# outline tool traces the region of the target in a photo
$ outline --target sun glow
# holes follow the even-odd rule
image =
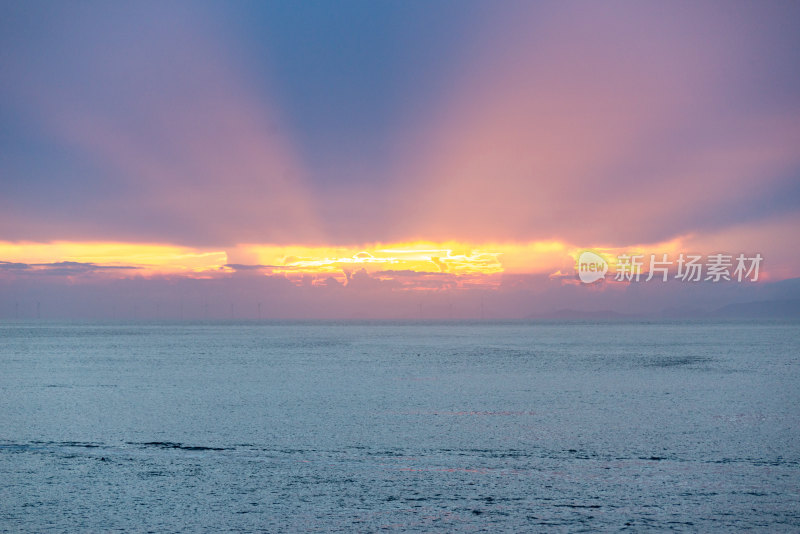
[[[394,244],[377,244],[352,247],[322,247],[246,245],[242,247],[248,256],[256,258],[257,262],[272,272],[343,273],[362,269],[370,273],[392,271],[411,271],[421,273],[447,273],[455,275],[500,273],[504,270],[500,259],[501,253],[490,248],[451,243],[440,244],[425,242]]]
[[[219,269],[227,263],[227,256],[224,251],[199,249],[169,245],[155,244],[93,242],[60,242],[42,243],[20,242],[0,242],[0,261],[26,265],[34,269],[65,262],[75,263],[114,268],[116,272],[135,273],[139,275],[172,274],[194,275]]]
[[[160,244],[85,242],[23,243],[0,242],[0,275],[29,275],[41,271],[71,276],[86,276],[92,274],[118,278],[128,277],[179,276],[194,278],[210,278],[243,275],[285,277],[298,285],[327,285],[331,279],[346,286],[354,279],[390,280],[399,289],[435,289],[463,287],[495,287],[501,283],[503,275],[539,275],[567,280],[572,276],[575,259],[584,248],[553,240],[522,243],[479,243],[418,241],[364,244],[356,246],[322,246],[255,244],[240,244],[226,250],[195,248]],[[681,250],[681,240],[623,248],[593,247],[607,256],[612,266],[617,254],[674,253]]]

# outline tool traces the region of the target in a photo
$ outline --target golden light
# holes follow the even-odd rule
[[[24,263],[31,265],[61,262],[75,262],[117,267],[133,267],[141,275],[182,273],[186,274],[201,273],[219,269],[228,262],[225,251],[196,249],[171,245],[124,243],[94,242],[60,242],[44,243],[22,242],[0,242],[0,261]]]
[[[328,246],[244,244],[225,250],[183,247],[174,245],[96,242],[13,243],[0,241],[0,261],[43,265],[61,262],[78,262],[113,267],[106,275],[115,277],[173,275],[198,278],[230,276],[242,268],[255,275],[282,276],[301,284],[319,285],[331,277],[346,285],[352,276],[362,273],[381,280],[393,279],[400,288],[490,287],[499,285],[504,274],[539,274],[567,280],[574,271],[574,262],[582,250],[591,248],[603,254],[614,268],[618,254],[675,254],[682,250],[682,240],[676,239],[668,242],[619,248],[613,247],[580,247],[556,240],[519,243],[480,243],[415,241],[398,243],[377,243],[354,246]]]

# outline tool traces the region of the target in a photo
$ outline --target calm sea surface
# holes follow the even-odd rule
[[[0,532],[128,531],[357,532],[389,531],[452,532],[598,531],[800,531],[800,326],[796,323],[640,323],[436,324],[98,324],[0,323]]]

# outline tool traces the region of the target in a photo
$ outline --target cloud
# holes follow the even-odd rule
[[[406,277],[413,277],[428,276],[439,277],[443,276],[448,277],[452,277],[454,276],[443,272],[428,272],[424,271],[402,270],[385,270],[372,273],[376,276]]]
[[[88,263],[69,261],[63,261],[48,263],[40,263],[28,264],[24,263],[0,261],[0,271],[5,271],[10,274],[34,276],[42,275],[55,276],[69,276],[84,275],[114,271],[135,271],[140,267],[124,265],[100,265],[92,263]]]
[[[0,261],[0,270],[24,270],[32,268],[30,265],[24,263],[12,262]]]
[[[326,7],[313,13],[332,33],[281,28],[282,41],[325,50],[321,66],[302,49],[283,50],[251,33],[265,12],[216,3],[116,4],[93,2],[79,6],[5,4],[0,22],[0,63],[6,82],[0,88],[0,115],[3,121],[0,197],[0,256],[8,260],[3,272],[27,270],[11,263],[40,264],[61,260],[98,265],[136,265],[143,277],[171,272],[210,278],[280,273],[292,285],[346,283],[345,271],[356,274],[353,286],[467,288],[499,285],[501,276],[569,272],[576,247],[608,250],[667,243],[670,251],[689,245],[708,253],[718,246],[735,251],[766,247],[769,272],[784,278],[797,275],[796,258],[790,251],[797,222],[791,217],[800,205],[800,83],[796,73],[799,7],[790,3],[741,4],[731,8],[713,3],[506,3],[500,8],[475,2],[451,18],[444,3],[418,17],[415,9],[355,26],[328,19],[335,10]],[[102,255],[112,244],[161,243],[161,250]],[[386,47],[369,49],[370,72],[358,61],[361,48],[356,27]],[[35,257],[4,252],[23,240],[47,243]],[[305,10],[286,17],[268,9],[271,27],[305,18]],[[404,36],[379,35],[379,21],[390,21]],[[444,29],[439,19],[462,25],[447,29],[447,45],[433,37]],[[93,242],[91,254],[70,253],[74,244]],[[326,40],[345,37],[349,56]],[[351,66],[358,76],[344,78],[340,66]],[[255,25],[241,24],[241,14],[254,15]],[[406,243],[390,251],[376,243]],[[437,269],[456,278],[430,274]]]
[[[674,317],[690,317],[734,303],[794,299],[800,296],[800,279],[771,283],[745,284],[684,283],[680,282],[613,285],[601,291],[582,285],[565,285],[544,275],[505,275],[501,286],[468,288],[461,291],[397,291],[398,281],[380,281],[363,272],[355,273],[346,287],[330,279],[321,284],[296,284],[282,276],[239,277],[230,276],[207,279],[171,277],[144,278],[140,277],[94,279],[76,276],[68,285],[55,275],[10,279],[0,276],[0,319],[35,319],[38,302],[42,319],[86,318],[111,320],[156,319],[210,320],[217,319],[415,319],[479,319],[482,315],[488,319],[519,319],[548,316],[559,310],[594,312],[610,311],[645,318],[658,318],[666,310]]]
[[[235,271],[262,271],[270,268],[270,266],[262,265],[232,264],[227,264],[223,267],[231,269]]]
[[[97,2],[75,9],[52,5],[48,10],[18,7],[8,14],[11,21],[29,31],[8,34],[2,43],[15,52],[4,56],[3,67],[9,82],[2,93],[16,133],[0,167],[5,177],[0,187],[2,238],[12,240],[118,240],[191,244],[231,244],[238,240],[277,242],[318,237],[314,211],[301,164],[280,124],[281,118],[257,78],[249,76],[235,44],[215,18],[221,18],[215,7],[202,4],[109,4]]]
[[[797,5],[754,4],[727,10],[716,4],[582,3],[561,2],[545,4],[515,4],[488,16],[475,41],[483,45],[465,49],[466,60],[455,68],[451,88],[409,141],[405,167],[399,174],[409,179],[394,194],[404,200],[394,215],[403,234],[438,239],[492,240],[500,236],[517,241],[557,239],[575,243],[618,245],[666,240],[683,234],[717,230],[745,221],[755,221],[796,210],[800,203],[797,177],[800,172],[800,96],[794,64],[800,39],[785,21],[800,15]]]

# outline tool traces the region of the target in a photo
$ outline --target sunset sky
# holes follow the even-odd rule
[[[588,2],[349,2],[3,2],[0,30],[0,317],[237,318],[523,318],[565,309],[637,313],[676,310],[712,310],[731,303],[800,296],[800,266],[800,2]],[[620,254],[762,255],[758,281],[712,283],[603,281],[581,285],[574,270],[578,253],[589,248],[613,260]]]

